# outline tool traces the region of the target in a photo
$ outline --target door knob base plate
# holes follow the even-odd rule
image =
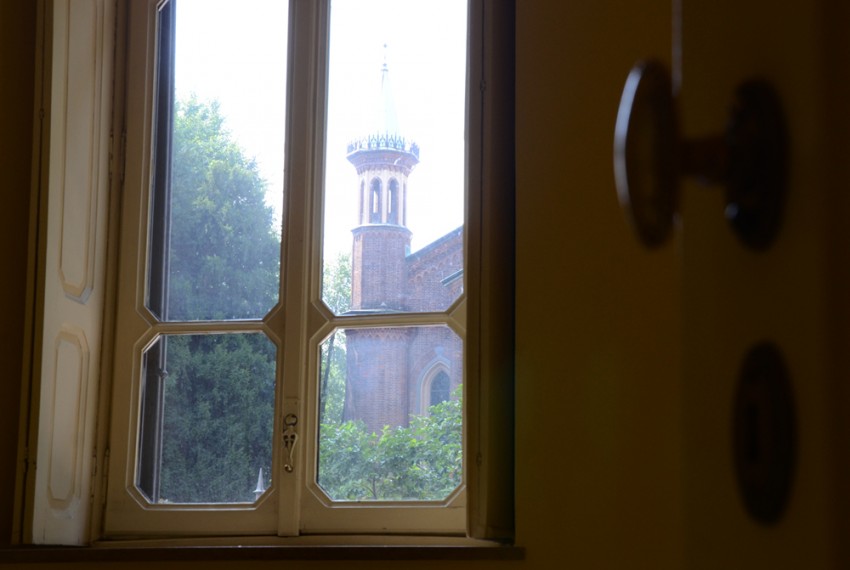
[[[746,81],[737,89],[727,128],[722,134],[695,140],[685,140],[681,136],[669,72],[662,63],[650,60],[640,62],[632,68],[624,88],[616,122],[614,142],[614,171],[618,197],[641,241],[647,248],[655,248],[665,243],[672,231],[677,217],[681,175],[693,175],[703,182],[725,184],[726,216],[734,231],[745,245],[755,250],[766,250],[774,241],[780,229],[787,186],[788,138],[779,98],[770,84],[761,80]]]
[[[779,99],[771,84],[761,80],[752,80],[744,83],[737,89],[727,131],[728,169],[726,180],[726,216],[733,229],[743,243],[754,250],[765,250],[772,244],[780,230],[787,186],[787,167],[788,145],[787,132]]]

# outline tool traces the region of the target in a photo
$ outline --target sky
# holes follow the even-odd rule
[[[354,168],[345,158],[347,143],[370,133],[375,103],[380,90],[381,68],[386,59],[393,90],[400,129],[405,138],[420,145],[420,161],[408,181],[408,226],[413,233],[412,250],[416,250],[463,223],[466,8],[465,0],[331,0],[331,31],[324,187],[327,193],[325,204],[325,253],[332,257],[351,250],[351,230],[357,222],[358,179]],[[203,100],[217,100],[230,132],[249,157],[254,157],[269,186],[267,201],[280,213],[284,175],[284,154],[287,21],[288,3],[283,0],[178,0],[177,7],[176,86],[178,99],[193,93]]]

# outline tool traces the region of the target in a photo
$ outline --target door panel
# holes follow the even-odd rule
[[[690,182],[685,188],[683,221],[684,416],[684,494],[686,566],[690,568],[753,567],[792,568],[828,566],[834,555],[830,534],[833,485],[829,442],[832,413],[830,409],[830,304],[830,266],[835,260],[828,247],[830,210],[827,193],[833,168],[828,159],[824,110],[829,81],[823,72],[825,27],[824,2],[691,2],[683,1],[683,78],[681,88],[682,124],[687,136],[711,134],[724,128],[736,85],[750,77],[765,77],[777,87],[784,106],[791,139],[790,183],[784,224],[776,243],[766,253],[751,252],[738,241],[724,220],[722,188],[707,191]],[[733,404],[739,368],[747,350],[762,339],[777,342],[789,367],[795,403],[797,432],[797,462],[791,494],[784,517],[772,527],[759,524],[746,514],[734,475],[732,447]]]

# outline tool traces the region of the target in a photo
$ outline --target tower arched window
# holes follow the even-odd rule
[[[387,223],[394,224],[399,224],[399,219],[398,211],[399,209],[399,193],[398,191],[399,187],[397,179],[391,179],[389,183],[388,196],[388,202]]]
[[[381,223],[381,196],[382,184],[380,179],[376,178],[371,181],[370,196],[370,212],[369,223]]]
[[[429,389],[429,406],[433,406],[449,400],[450,396],[450,382],[448,374],[444,371],[440,371],[431,381]]]
[[[361,224],[364,223],[364,207],[366,198],[365,191],[365,182],[361,180],[360,191],[360,195],[359,199],[360,205],[359,219]]]

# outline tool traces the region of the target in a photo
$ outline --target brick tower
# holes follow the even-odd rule
[[[356,226],[353,230],[352,269],[352,301],[350,315],[376,313],[444,311],[463,293],[463,226],[458,228],[411,254],[411,232],[407,226],[407,200],[408,178],[419,161],[419,148],[405,139],[397,122],[387,66],[384,62],[381,74],[381,93],[376,105],[379,109],[367,135],[349,144],[347,158],[357,171],[359,204]],[[463,381],[463,348],[461,338],[445,326],[393,327],[346,328],[346,389],[343,420],[362,420],[371,432],[380,432],[384,426],[407,426],[412,414],[427,414],[429,406],[446,400]]]
[[[353,231],[351,313],[409,311],[406,257],[410,251],[411,233],[406,224],[407,183],[410,173],[419,160],[419,149],[415,144],[407,142],[399,129],[389,77],[388,65],[384,62],[381,72],[381,89],[377,112],[369,133],[348,145],[347,158],[357,171],[359,204],[357,224]],[[409,419],[407,378],[408,374],[408,338],[410,330],[405,328],[346,329],[347,347],[347,390],[344,413],[345,419],[362,419],[370,430],[379,431],[385,425],[406,425]]]
[[[411,233],[406,224],[407,180],[413,168],[419,161],[419,150],[416,144],[407,142],[400,132],[390,85],[386,61],[382,67],[379,111],[371,132],[349,144],[347,158],[356,169],[359,180],[359,212],[357,225],[353,231],[352,272],[352,311],[388,311],[409,310],[405,293],[406,279],[405,258],[410,249]]]

